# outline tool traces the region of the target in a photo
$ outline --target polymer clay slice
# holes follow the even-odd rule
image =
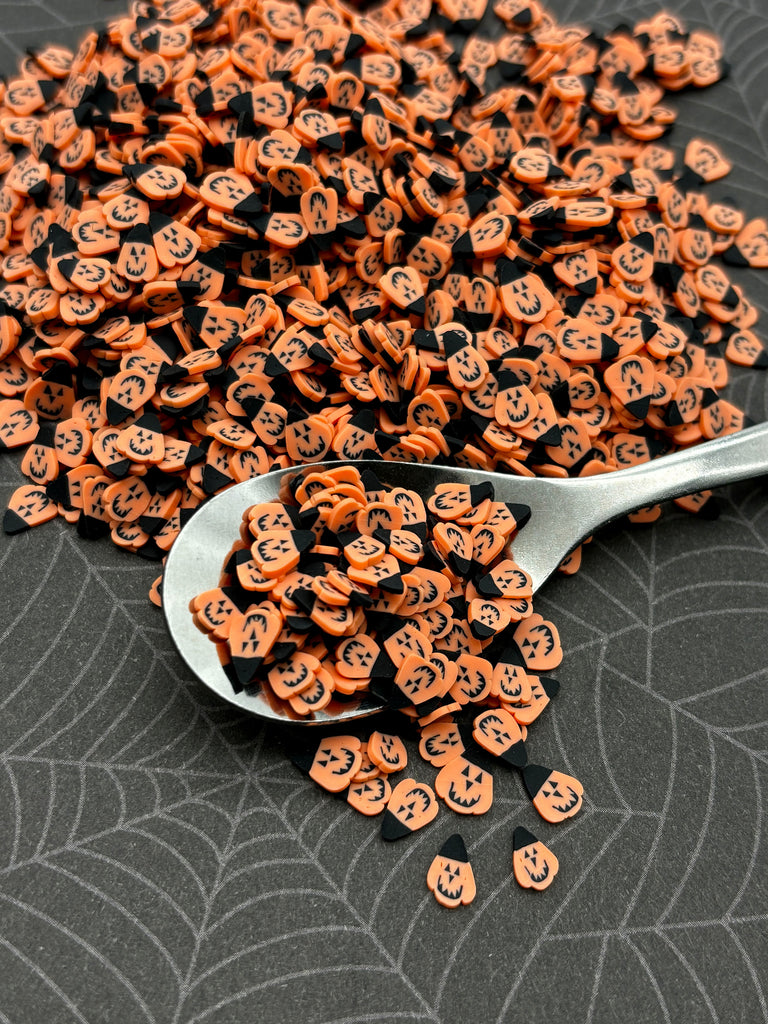
[[[384,840],[393,841],[408,835],[430,823],[438,814],[438,805],[433,791],[427,784],[418,782],[409,777],[400,781],[393,790],[385,811],[381,828],[381,835]]]
[[[558,859],[544,844],[525,828],[518,826],[513,833],[513,871],[518,884],[524,888],[531,888],[540,891],[549,887],[557,874],[559,867]]]
[[[407,764],[407,751],[400,737],[387,733],[376,731],[369,736],[367,749],[370,759],[387,775],[404,769]]]
[[[419,752],[422,757],[435,767],[440,768],[464,752],[464,744],[458,727],[450,718],[442,717],[436,721],[425,725],[420,730]]]
[[[457,833],[450,836],[443,844],[431,864],[427,874],[427,886],[433,893],[438,903],[447,908],[455,908],[461,905],[467,905],[475,899],[476,887],[473,873],[462,837]]]
[[[489,810],[493,800],[493,776],[461,754],[451,760],[441,768],[435,780],[435,789],[437,793],[451,809],[461,814],[484,814]]]
[[[268,606],[252,606],[246,612],[233,614],[228,636],[232,667],[241,686],[246,686],[252,682],[282,629],[282,618],[276,611]]]
[[[315,543],[315,535],[309,531],[273,529],[260,532],[258,538],[254,540],[251,546],[251,553],[261,573],[266,577],[275,578],[283,575],[298,565],[302,553]]]
[[[516,721],[522,726],[529,726],[539,717],[550,701],[559,691],[560,685],[557,680],[550,678],[541,678],[535,675],[527,676],[528,688],[526,699],[515,702],[510,705],[509,709]]]
[[[575,815],[581,807],[583,795],[583,788],[580,782],[567,774],[535,764],[528,764],[523,769],[523,781],[534,806],[542,818],[553,823],[557,823]]]
[[[55,518],[58,512],[56,503],[50,499],[44,487],[39,485],[25,484],[15,489],[10,498],[3,519],[3,529],[6,534],[16,534]]]
[[[328,737],[320,742],[314,755],[309,772],[310,777],[319,785],[330,792],[340,792],[347,788],[360,766],[362,760],[361,741],[357,737],[341,735]]]
[[[518,768],[524,767],[528,759],[522,732],[518,722],[512,714],[503,708],[485,711],[474,719],[472,735],[476,742],[491,754]]]
[[[375,816],[385,811],[392,795],[392,788],[388,779],[383,776],[377,777],[351,783],[347,792],[347,803],[360,813],[369,816]]]
[[[0,401],[0,452],[4,449],[19,448],[34,441],[39,429],[37,415],[34,411],[27,409],[22,401],[8,398]]]

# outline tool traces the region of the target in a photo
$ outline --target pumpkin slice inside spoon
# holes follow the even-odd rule
[[[602,526],[627,513],[664,500],[768,473],[768,422],[625,470],[577,479],[532,478],[449,467],[380,461],[356,461],[357,470],[371,469],[383,484],[410,488],[426,496],[441,482],[452,481],[472,484],[490,480],[494,484],[496,500],[527,504],[532,510],[530,520],[514,539],[511,556],[532,577],[534,593],[555,571],[565,556],[580,542]],[[191,671],[222,699],[262,718],[308,725],[368,716],[382,710],[382,703],[370,694],[350,702],[335,701],[311,718],[291,717],[259,691],[235,693],[219,662],[215,646],[195,625],[189,607],[193,597],[217,586],[224,561],[239,531],[243,511],[252,504],[279,500],[285,483],[299,473],[316,472],[329,466],[316,464],[275,471],[230,487],[202,506],[180,533],[167,559],[163,581],[163,605],[166,621],[176,647]]]

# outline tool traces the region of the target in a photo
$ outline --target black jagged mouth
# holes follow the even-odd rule
[[[541,882],[545,880],[549,877],[550,871],[549,864],[545,862],[542,870],[538,873],[534,873],[526,865],[526,870],[530,879],[534,882]]]
[[[455,889],[449,889],[445,887],[438,881],[436,885],[437,891],[442,895],[450,899],[459,899],[462,893],[464,888],[463,884],[461,884]]]
[[[355,757],[354,753],[349,750],[344,750],[344,757],[345,763],[339,768],[331,770],[333,775],[344,775],[350,770],[354,763]]]
[[[458,795],[453,785],[451,785],[448,792],[448,798],[451,802],[455,803],[464,808],[472,808],[478,805],[480,801],[479,799],[466,800]]]
[[[564,804],[553,804],[552,807],[560,813],[565,813],[577,806],[580,800],[580,795],[570,787],[568,787],[569,794],[572,794],[572,799],[568,802]]]

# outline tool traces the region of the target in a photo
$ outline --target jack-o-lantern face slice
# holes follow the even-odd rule
[[[59,470],[59,462],[53,447],[48,444],[41,443],[38,435],[37,441],[28,448],[21,463],[21,472],[35,484],[40,485],[47,483],[57,477]]]
[[[511,263],[502,266],[500,274],[500,299],[504,311],[511,320],[520,323],[536,323],[542,320],[555,305],[555,298],[540,278],[532,273],[524,273]]]
[[[451,809],[461,814],[483,814],[489,810],[493,799],[493,777],[486,771],[461,755],[442,767],[435,780],[435,790]]]
[[[310,531],[280,530],[264,530],[251,545],[251,553],[256,564],[264,576],[273,579],[283,576],[298,565],[302,553],[315,544],[315,535]]]
[[[530,688],[530,692],[526,701],[521,701],[510,709],[517,722],[524,727],[530,725],[539,717],[550,701],[559,692],[560,684],[556,679],[548,678],[542,678],[534,675],[527,677]]]
[[[155,391],[155,381],[148,376],[135,370],[124,370],[119,372],[111,379],[106,402],[106,411],[108,420],[111,425],[118,425],[135,413],[151,398]]]
[[[557,345],[558,353],[568,364],[587,364],[615,359],[619,351],[619,346],[612,336],[601,329],[599,325],[584,316],[580,316],[565,319],[557,333]]]
[[[423,544],[418,535],[408,530],[394,530],[386,533],[386,540],[388,552],[396,557],[399,561],[414,565],[418,564],[423,555]]]
[[[6,534],[15,534],[53,519],[57,514],[57,504],[47,496],[44,486],[33,485],[22,485],[12,493],[3,520],[3,529]]]
[[[314,756],[309,772],[310,777],[319,785],[330,792],[340,792],[348,786],[360,767],[362,760],[361,740],[353,736],[343,735],[339,736],[330,736],[321,741]]]
[[[261,212],[262,206],[258,196],[254,193],[250,179],[233,171],[227,170],[211,172],[200,183],[200,197],[209,207],[226,212],[246,212],[250,214],[256,214]]]
[[[351,783],[347,795],[347,801],[349,805],[359,812],[367,816],[375,816],[384,811],[392,795],[391,785],[386,778],[381,776]]]
[[[200,594],[192,601],[192,606],[196,623],[201,629],[212,634],[212,639],[223,640],[228,637],[232,616],[236,614],[239,610],[232,597],[231,592],[224,588],[218,587]]]
[[[455,908],[461,905],[467,905],[475,899],[476,887],[473,872],[468,858],[465,844],[461,836],[457,833],[448,838],[432,862],[427,875],[427,886],[433,893],[438,903],[447,908]]]
[[[523,827],[517,827],[513,835],[513,869],[516,880],[521,887],[544,890],[551,884],[558,871],[559,865],[557,857],[540,841],[531,833]]]
[[[376,660],[381,653],[381,649],[375,640],[367,634],[362,634],[358,636],[346,638],[340,642],[336,649],[336,671],[341,675],[349,679],[364,680],[369,678]]]
[[[711,142],[696,138],[690,141],[686,147],[685,154],[685,165],[690,168],[707,182],[712,181],[725,176],[731,171],[732,165],[723,155],[719,148]]]
[[[452,720],[444,718],[422,727],[420,735],[419,750],[421,757],[435,767],[440,768],[464,752],[464,744],[458,727]]]
[[[605,369],[604,374],[605,384],[619,403],[621,403],[630,415],[638,419],[644,419],[648,412],[655,385],[655,374],[654,367],[650,360],[637,356],[629,356],[614,363]]]
[[[169,166],[138,164],[125,166],[124,173],[140,192],[149,199],[162,201],[178,197],[186,181],[186,176],[183,171]]]
[[[725,355],[730,362],[742,366],[751,366],[757,368],[768,368],[768,354],[759,338],[751,330],[740,330],[731,335],[726,346]]]
[[[357,569],[364,569],[379,561],[387,550],[384,543],[372,536],[361,535],[345,545],[343,549],[344,555],[351,566]]]
[[[455,520],[469,513],[488,499],[493,501],[493,487],[490,482],[473,485],[445,483],[437,484],[432,495],[427,502],[428,509],[442,520],[447,521]]]
[[[487,640],[497,635],[505,629],[513,619],[513,610],[510,602],[502,599],[476,598],[469,602],[468,611],[468,619],[472,633],[479,640]]]
[[[241,685],[246,686],[252,682],[281,630],[283,623],[280,613],[265,603],[261,606],[252,606],[246,612],[233,615],[229,635],[232,667]]]
[[[318,660],[312,656],[301,652],[296,652],[287,659],[271,667],[267,676],[269,682],[273,690],[278,697],[286,700],[307,690],[312,686],[320,664]]]
[[[554,670],[562,661],[562,650],[558,633],[554,625],[537,613],[533,613],[517,625],[513,637],[514,642],[522,653],[527,669],[534,672]]]
[[[338,216],[338,195],[334,189],[317,185],[310,188],[301,194],[300,203],[301,214],[308,230],[312,235],[321,236],[329,235],[335,230]]]
[[[471,557],[476,566],[487,566],[503,551],[506,544],[506,538],[502,532],[484,523],[476,526],[472,529],[469,540],[471,545]]]
[[[369,738],[367,748],[370,757],[383,773],[388,774],[405,769],[407,763],[407,752],[403,741],[397,736],[376,731]]]
[[[381,836],[384,840],[393,841],[408,835],[430,823],[438,814],[438,805],[433,791],[429,785],[406,777],[395,787],[388,803],[382,822]]]
[[[7,399],[0,402],[0,450],[22,447],[32,442],[35,438],[39,429],[37,415],[34,410],[27,409],[22,402],[16,399]]]
[[[136,422],[123,429],[115,439],[115,449],[134,463],[147,464],[157,464],[163,460],[165,452],[164,439],[159,420],[154,414],[148,413],[139,418]]]
[[[510,171],[519,181],[527,183],[542,183],[553,173],[553,163],[549,154],[544,150],[535,146],[531,146],[520,150],[510,161]]]
[[[462,705],[469,703],[478,703],[486,698],[491,691],[493,680],[493,666],[491,662],[480,656],[467,653],[463,650],[455,662],[457,672],[457,676],[449,691],[452,698]]]
[[[145,513],[150,503],[152,496],[143,478],[130,476],[113,483],[106,487],[102,496],[102,501],[109,517],[120,522],[135,522]]]
[[[501,659],[493,668],[493,679],[492,692],[506,705],[525,704],[531,697],[531,685],[530,678],[522,665]]]
[[[502,387],[500,386],[495,398],[494,409],[494,416],[497,423],[504,427],[509,427],[513,431],[531,422],[536,416],[539,410],[539,403],[535,395],[527,386],[521,384]]]
[[[293,461],[298,463],[318,461],[326,455],[333,437],[333,427],[319,415],[315,415],[295,420],[287,423],[285,431],[285,442],[289,455]]]
[[[442,697],[445,693],[444,676],[432,662],[415,654],[410,654],[403,661],[397,670],[395,677],[395,684],[410,702],[417,706],[424,705],[433,699]]]
[[[516,531],[524,527],[531,517],[531,506],[519,503],[492,502],[489,514],[483,526],[492,528],[507,538]]]
[[[380,290],[390,301],[396,307],[412,314],[423,315],[425,308],[425,295],[423,283],[415,268],[398,266],[387,271],[380,279],[378,283]]]
[[[530,764],[523,769],[523,781],[534,806],[542,818],[552,823],[557,823],[575,815],[581,807],[583,796],[583,787],[577,779],[561,772],[540,765]]]
[[[475,221],[466,234],[452,247],[455,255],[463,256],[462,250],[468,241],[471,247],[470,258],[481,259],[499,256],[505,250],[512,228],[512,221],[508,216],[493,212],[489,212]]]
[[[413,622],[407,622],[383,641],[383,649],[397,668],[401,667],[406,658],[414,654],[425,660],[429,658],[432,652],[432,645],[429,637],[420,631]]]
[[[473,336],[464,328],[450,322],[436,331],[439,341],[442,345],[446,359],[446,366],[452,385],[461,390],[472,390],[480,385],[490,371],[486,360],[477,350],[473,342]]]
[[[503,708],[487,710],[473,720],[473,737],[478,744],[493,755],[516,767],[524,767],[528,760],[522,732],[519,725],[511,713]]]
[[[188,264],[193,260],[201,243],[200,237],[191,229],[156,210],[149,215],[149,225],[153,238],[153,243],[160,263],[168,269],[178,264]]]
[[[611,264],[615,270],[624,280],[640,284],[648,280],[652,276],[654,265],[654,236],[649,232],[642,232],[616,248],[611,257]]]
[[[132,283],[137,283],[154,280],[158,276],[159,268],[157,254],[152,243],[152,236],[148,226],[141,223],[130,229],[124,238],[117,258],[115,262],[115,269],[119,275]]]
[[[33,411],[42,419],[57,420],[69,417],[76,397],[72,381],[72,374],[69,368],[61,368],[57,366],[33,382],[26,391],[24,397],[24,404],[26,408]]]
[[[477,591],[482,595],[488,598],[503,598],[507,599],[528,598],[532,596],[532,582],[530,576],[514,562],[510,559],[506,559],[496,565],[493,570],[480,578],[476,583]]]
[[[743,266],[748,265],[754,268],[763,268],[768,267],[768,224],[763,218],[755,218],[747,223],[738,233],[733,243],[723,254],[723,259],[727,264],[735,266]]]

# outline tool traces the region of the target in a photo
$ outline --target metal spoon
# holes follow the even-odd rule
[[[768,473],[768,422],[625,470],[577,479],[531,478],[440,466],[378,461],[359,461],[355,466],[372,470],[383,483],[410,488],[426,494],[442,481],[493,482],[497,500],[528,504],[532,510],[531,519],[515,538],[511,549],[516,562],[530,574],[536,592],[577,544],[603,526],[622,515],[657,502]],[[228,488],[205,504],[181,531],[168,556],[163,581],[163,606],[167,624],[177,649],[192,672],[222,699],[262,718],[286,722],[293,718],[264,693],[235,693],[218,660],[215,645],[195,626],[189,608],[192,597],[217,586],[224,559],[238,533],[243,511],[253,503],[279,500],[282,486],[295,475],[329,468],[324,463],[271,472]],[[380,702],[370,695],[351,702],[336,701],[310,719],[297,716],[292,720],[302,724],[320,724],[371,715],[383,708]]]

